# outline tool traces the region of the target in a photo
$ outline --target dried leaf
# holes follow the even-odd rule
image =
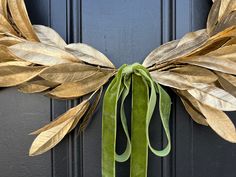
[[[168,42],[153,50],[145,59],[143,63],[143,66],[148,67],[152,66],[153,65],[158,62],[158,60],[168,53],[174,49],[175,49],[179,42],[179,40],[175,40]]]
[[[231,3],[231,5],[233,5],[232,2],[230,2],[232,0],[221,0],[221,3],[219,11],[218,20],[219,22],[220,20],[225,13],[227,13],[227,11],[226,10],[229,5],[229,3]]]
[[[214,31],[215,34],[231,26],[236,25],[235,21],[236,13],[235,14],[236,6],[236,1],[234,0],[221,0],[221,7],[220,9],[218,23]]]
[[[75,118],[75,120],[72,125],[69,131],[69,132],[73,130],[77,125],[88,109],[90,105],[89,100],[85,100],[81,103],[79,104],[82,104],[80,112],[79,112]]]
[[[6,46],[0,44],[0,57],[1,55],[0,59],[0,63],[3,62],[13,61],[13,60],[17,59],[17,57],[12,55]]]
[[[89,106],[89,101],[87,100],[85,100],[78,105],[70,109],[62,115],[60,116],[56,119],[48,124],[37,130],[29,134],[34,135],[39,134],[61,124],[69,119],[80,119],[84,114],[88,108]]]
[[[214,2],[209,13],[207,23],[207,30],[208,34],[211,34],[215,27],[218,21],[220,8],[221,4],[221,0],[216,0],[216,2]]]
[[[84,64],[76,63],[66,63],[64,64],[60,64],[52,66],[43,71],[40,75],[40,76],[46,80],[59,83],[74,82],[80,81],[87,78],[97,74],[99,73],[106,72],[96,67]]]
[[[34,31],[29,18],[28,15],[25,5],[24,0],[8,0],[8,6],[11,13],[12,19],[13,17],[14,22],[18,28],[19,30],[25,38],[31,41],[39,41],[39,40],[36,35]]]
[[[41,25],[33,25],[34,30],[40,41],[40,42],[50,45],[58,47],[64,50],[64,48],[67,44],[65,42],[57,32],[51,28]]]
[[[66,98],[68,99],[77,98],[81,96],[85,95],[98,89],[107,82],[109,78],[113,76],[113,73],[99,73],[97,74],[80,81],[76,82],[69,83],[65,83],[59,86],[52,90],[53,91],[48,92],[49,96],[53,96],[54,97],[63,99]]]
[[[224,45],[221,46],[223,47],[228,46],[236,44],[236,38],[234,37],[233,37],[227,41]]]
[[[201,111],[206,118],[207,122],[212,129],[220,136],[224,139],[230,142],[235,143],[236,143],[236,132],[234,124],[232,122],[225,113],[219,110],[203,104],[200,104],[198,105]]]
[[[217,0],[213,5],[209,14],[208,19],[207,25],[208,33],[212,35],[213,35],[221,31],[222,31],[228,27],[235,25],[234,21],[235,21],[233,16],[235,16],[234,10],[235,12],[236,8],[236,4],[235,0]]]
[[[4,33],[8,33],[7,32],[12,34],[17,35],[16,31],[14,29],[5,17],[0,13],[0,32]]]
[[[219,57],[203,56],[197,56],[195,57],[191,57],[183,59],[178,61],[180,63],[187,63],[193,65],[199,66],[210,69],[217,71],[220,71],[226,73],[232,74],[236,74],[236,62],[234,62],[231,60],[225,58],[225,59]]]
[[[5,17],[7,17],[7,0],[0,0],[0,14],[1,14]]]
[[[236,61],[236,44],[232,44],[234,45],[225,46],[211,52],[207,54],[206,55],[206,56],[213,57],[218,57],[222,59],[229,59],[233,61]]]
[[[32,64],[30,62],[20,61],[8,61],[0,63],[0,67],[5,66],[28,66]]]
[[[13,37],[4,37],[0,38],[0,44],[2,45],[9,46],[17,44],[21,42],[25,42],[23,41],[25,40]]]
[[[225,29],[230,27],[236,25],[235,18],[236,20],[236,11],[234,11],[229,14],[219,22],[214,30],[214,33],[212,34],[216,34],[219,33],[219,32],[224,30]],[[235,4],[236,6],[236,3]]]
[[[77,57],[81,60],[87,63],[95,65],[103,66],[111,68],[115,68],[115,67],[109,59],[103,54],[94,48],[86,44],[78,43],[74,44],[70,44],[65,47],[67,51],[71,53]]]
[[[236,77],[231,75],[218,72],[217,71],[217,76],[218,74],[219,78],[218,80],[223,89],[230,93],[231,94],[236,97]]]
[[[28,42],[24,42],[8,47],[8,48],[13,54],[22,59],[33,63],[48,66],[64,63],[79,62],[73,55],[58,48],[50,45],[42,44],[44,43]]]
[[[213,107],[220,110],[227,111],[232,111],[236,110],[236,98],[227,92],[221,89],[211,85],[200,83],[196,84],[193,84],[194,88],[187,91],[192,95],[192,96],[201,102],[205,104]]]
[[[180,41],[180,42],[176,48],[169,52],[161,58],[158,60],[157,64],[162,64],[160,63],[166,62],[173,61],[179,58],[181,58],[189,55],[196,50],[202,46],[207,42],[207,40],[209,37],[206,31],[207,30],[198,30],[200,31],[191,32],[186,34]]]
[[[204,55],[221,47],[222,46],[223,46],[234,37],[236,36],[236,26],[231,26],[233,27],[228,28],[223,31],[218,33],[215,35],[211,37],[202,45],[197,49],[189,54],[188,56],[199,55]]]
[[[181,90],[185,90],[190,89],[192,88],[191,84],[192,85],[185,77],[179,74],[167,71],[157,72],[159,71],[155,71],[150,73],[154,81],[160,84],[170,87],[175,88]]]
[[[58,144],[65,136],[69,131],[74,122],[74,118],[71,118],[58,125],[53,127],[50,129],[43,132],[38,135],[32,144],[30,149],[29,154],[31,156],[39,155],[49,150]]]
[[[8,66],[0,66],[0,87],[6,87],[15,86],[27,81],[35,77],[41,72],[43,71],[44,67],[40,67],[22,66],[18,66],[10,65]]]
[[[197,100],[192,97],[188,92],[184,91],[177,91],[177,92],[180,96],[182,102],[186,110],[194,121],[199,124],[207,126],[209,124],[206,121],[206,119],[201,112],[198,107]]]
[[[5,33],[0,32],[0,38],[5,37],[4,34]]]
[[[36,80],[34,81],[30,81],[22,84],[18,87],[18,91],[25,93],[37,93],[45,91],[51,88],[53,88],[57,86],[59,84],[52,82],[51,82],[44,80]]]
[[[99,92],[96,96],[92,104],[86,113],[80,125],[79,130],[81,132],[85,130],[90,122],[95,111],[97,107],[101,97],[103,89],[103,87],[101,87]]]
[[[201,67],[195,66],[187,65],[185,66],[171,69],[170,71],[181,75],[189,81],[189,82],[194,83],[210,83],[215,82],[218,78],[213,72],[207,69]]]
[[[190,32],[184,35],[179,42],[177,46],[177,48],[183,45],[187,45],[185,44],[189,43],[191,44],[193,41],[198,40],[199,40],[199,37],[202,36],[207,36],[206,34],[206,30],[204,29],[202,29],[194,32]]]
[[[39,134],[34,141],[31,146],[29,153],[30,156],[33,156],[41,154],[49,150],[55,146],[63,139],[65,135],[75,128],[75,127],[88,108],[89,104],[88,100],[85,100],[77,106],[71,109],[54,121],[33,133],[36,134],[40,133]]]

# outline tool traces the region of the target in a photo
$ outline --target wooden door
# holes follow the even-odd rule
[[[173,39],[182,37],[187,32],[197,30],[205,27],[206,20],[212,0],[93,0],[26,0],[27,6],[31,20],[35,24],[43,24],[51,27],[61,34],[67,42],[83,42],[93,46],[107,55],[117,67],[124,63],[142,62],[146,55],[153,49],[163,43]],[[30,95],[20,93],[13,89],[1,89],[0,96],[0,117],[1,121],[0,136],[0,177],[101,177],[101,104],[90,125],[83,134],[78,135],[76,130],[69,135],[57,146],[52,151],[36,157],[28,157],[28,150],[34,137],[27,134],[40,127],[67,110],[77,102],[75,101],[55,101],[40,95]],[[170,91],[173,103],[171,120],[172,152],[168,157],[162,158],[155,157],[150,152],[149,161],[148,177],[236,177],[236,145],[226,142],[220,138],[210,129],[193,123],[184,109],[179,99]],[[155,147],[162,147],[166,142],[157,114],[151,125],[151,138]],[[117,164],[117,177],[129,177],[129,162]],[[124,142],[118,146],[118,151],[124,148]],[[231,112],[234,123],[236,114]],[[119,141],[123,135],[119,131]]]

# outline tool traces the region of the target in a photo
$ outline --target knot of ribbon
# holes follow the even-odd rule
[[[162,157],[168,155],[171,149],[171,143],[169,127],[169,120],[171,108],[171,99],[167,93],[158,83],[154,82],[147,69],[143,66],[137,63],[130,65],[124,65],[120,67],[114,79],[112,80],[105,93],[103,105],[102,128],[102,177],[116,177],[116,172],[115,168],[116,162],[126,162],[130,157],[130,177],[147,177],[148,152],[148,147],[156,156],[160,156]],[[168,141],[166,146],[163,150],[158,150],[153,147],[150,142],[149,131],[149,127],[157,101],[157,97],[159,100],[159,106],[161,121]],[[117,154],[116,149],[117,123],[118,116],[117,115],[117,111],[118,103],[120,103],[120,116],[119,116],[127,141],[126,150],[121,154]],[[124,105],[126,98],[132,88],[131,132],[128,131],[127,120]]]

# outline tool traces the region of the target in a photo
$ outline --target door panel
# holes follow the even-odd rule
[[[125,63],[130,64],[136,62],[142,62],[147,54],[161,44],[170,40],[182,37],[187,32],[197,30],[205,27],[206,20],[212,0],[118,0],[114,1],[104,0],[97,1],[93,0],[26,0],[27,6],[31,20],[35,24],[41,24],[50,26],[58,32],[68,42],[83,42],[91,45],[98,49],[108,56],[117,67]],[[38,94],[30,95],[18,93],[16,88],[10,89],[1,89],[0,96],[1,101],[0,112],[1,119],[0,140],[0,176],[19,177],[101,177],[101,134],[102,102],[95,114],[91,123],[85,132],[79,135],[77,129],[69,135],[53,150],[37,157],[28,157],[28,149],[34,137],[26,135],[45,124],[78,103],[80,100],[66,101],[55,101]],[[236,159],[236,146],[226,142],[220,138],[210,129],[193,123],[175,94],[168,90],[172,98],[172,110],[170,127],[172,136],[172,151],[170,155],[164,158],[159,158],[149,153],[149,162],[148,177],[236,177],[234,166]],[[160,148],[166,144],[166,139],[159,121],[158,109],[155,117],[152,121],[150,132],[152,144]],[[129,177],[129,162],[124,163],[117,163],[117,177]],[[118,152],[124,150],[123,132],[118,127]],[[229,113],[233,119],[236,113]],[[128,108],[131,102],[126,102]],[[131,114],[129,109],[126,114]]]
[[[16,89],[12,88],[10,89],[1,89],[0,96],[1,102],[0,113],[1,121],[0,138],[1,142],[0,147],[0,168],[2,177],[19,177],[34,176],[43,177],[51,175],[51,157],[49,152],[43,156],[39,156],[35,158],[28,158],[28,150],[34,138],[28,135],[31,131],[48,122],[48,117],[50,117],[50,103],[47,98],[36,95],[25,95],[16,91]]]

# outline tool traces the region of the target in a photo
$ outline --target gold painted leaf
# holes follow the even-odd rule
[[[37,93],[45,91],[51,88],[53,88],[57,86],[59,84],[52,82],[50,82],[42,79],[40,80],[30,81],[22,84],[18,87],[18,91],[25,93]]]
[[[5,33],[0,32],[0,38],[5,37],[4,34]]]
[[[22,66],[18,66],[10,65],[8,66],[0,66],[0,87],[6,87],[15,86],[23,83],[35,77],[41,72],[43,71],[44,67],[40,67]]]
[[[213,36],[210,37],[210,40],[214,40],[212,41],[219,39],[220,38],[231,37],[235,37],[236,35],[236,26],[234,26],[236,25],[232,26],[223,30],[224,31],[221,31]]]
[[[6,46],[0,44],[0,63],[9,61],[13,61],[13,60],[17,59],[17,57],[12,55]]]
[[[235,0],[217,0],[213,5],[209,14],[207,24],[207,29],[209,34],[212,35],[213,35],[221,31],[222,31],[228,27],[235,25],[234,19],[236,7],[236,3]]]
[[[78,43],[74,44],[70,44],[65,47],[66,51],[70,52],[71,53],[77,57],[81,60],[85,62],[90,64],[102,66],[111,68],[115,68],[115,67],[109,59],[103,54],[94,48],[86,44]]]
[[[188,56],[197,55],[204,55],[221,47],[228,43],[230,40],[236,36],[236,26],[231,26],[233,27],[228,28],[223,31],[222,31],[211,37],[202,45],[197,49],[189,54]]]
[[[193,32],[187,33],[180,41],[180,42],[176,48],[167,53],[161,58],[158,60],[157,64],[163,63],[164,62],[173,61],[179,58],[181,58],[189,55],[196,50],[202,46],[206,43],[209,37],[205,29],[201,30],[200,30]]]
[[[66,43],[56,31],[51,28],[41,25],[33,25],[34,30],[40,41],[40,42],[50,45],[58,47],[64,50],[65,46],[67,45]]]
[[[199,105],[195,103],[199,102],[191,96],[188,92],[184,91],[177,91],[177,92],[180,96],[180,98],[186,110],[189,114],[192,119],[197,123],[203,125],[208,126],[208,122],[207,124],[206,119],[199,109],[197,105]]]
[[[191,85],[192,85],[185,77],[179,74],[167,71],[157,72],[159,71],[155,71],[150,73],[154,81],[163,85],[174,88],[181,90],[185,90],[193,88],[192,87]]]
[[[81,132],[82,132],[86,129],[89,124],[96,109],[98,105],[101,98],[102,93],[103,89],[103,87],[101,87],[99,92],[94,99],[93,103],[92,104],[89,108],[85,115],[84,116],[84,117],[80,125],[79,130]]]
[[[71,54],[65,51],[53,46],[35,42],[24,42],[8,47],[8,48],[13,54],[22,59],[33,63],[48,66],[64,63],[79,62],[79,60],[77,59]]]
[[[3,37],[1,38],[0,39],[0,45],[10,46],[13,45],[17,44],[21,42],[24,42],[24,40],[19,38],[11,37]]]
[[[4,33],[8,33],[7,32],[12,34],[17,35],[16,31],[14,29],[5,17],[0,13],[0,32]]]
[[[190,32],[184,35],[180,40],[177,46],[177,48],[183,45],[187,45],[185,44],[189,43],[191,44],[193,41],[198,40],[199,40],[199,37],[202,36],[208,36],[206,34],[206,30],[204,29],[202,29],[197,31],[191,32]],[[204,37],[202,38],[207,39],[207,37],[206,38]]]
[[[215,34],[231,26],[236,25],[235,21],[236,13],[235,14],[236,6],[236,1],[234,0],[221,0],[221,7],[220,9],[218,23],[215,30],[214,29]]]
[[[209,13],[207,23],[207,30],[208,34],[211,34],[215,27],[218,21],[220,8],[221,4],[221,0],[216,0],[216,2],[214,2]]]
[[[31,156],[39,155],[49,150],[58,144],[65,136],[69,131],[74,122],[74,118],[71,118],[58,125],[53,127],[50,129],[43,132],[38,135],[32,144],[30,149],[29,154]]]
[[[60,64],[52,66],[43,71],[40,75],[40,76],[46,80],[55,82],[59,83],[74,82],[80,81],[87,78],[97,74],[99,73],[106,72],[96,67],[84,64],[78,63],[66,63],[64,64]]]
[[[78,105],[70,109],[66,112],[53,121],[39,129],[29,134],[34,135],[39,134],[52,128],[61,124],[69,119],[80,119],[85,113],[89,106],[89,101],[87,100],[85,100]]]
[[[225,46],[211,52],[205,55],[207,56],[214,57],[218,57],[222,59],[229,59],[233,61],[236,61],[236,44],[232,44],[234,45]]]
[[[28,16],[28,14],[25,5],[24,0],[8,0],[8,6],[11,13],[11,15],[13,19],[14,23],[15,23],[19,30],[26,39],[33,41],[39,41],[39,40],[36,35],[33,29],[32,25]]]
[[[231,94],[236,97],[236,77],[232,75],[222,73],[218,72],[217,71],[217,75],[219,75],[219,79],[218,80],[223,89]]]
[[[89,99],[84,100],[82,103],[79,104],[81,108],[79,112],[75,117],[75,120],[72,125],[69,131],[70,132],[75,128],[82,118],[87,111],[90,105]]]
[[[230,2],[232,4],[230,5],[232,9],[234,3],[233,2],[232,0],[221,0],[221,4],[220,2],[221,5],[220,6],[218,18],[218,21],[220,21],[220,20],[225,13],[229,13],[230,12],[225,10],[228,8]]]
[[[236,44],[236,38],[234,37],[233,37],[227,41],[224,45],[221,46],[223,47],[228,46]]]
[[[218,79],[217,75],[213,73],[213,72],[207,69],[201,67],[189,65],[187,65],[185,66],[171,69],[170,71],[181,75],[186,78],[189,82],[194,83],[210,83],[214,82]]]
[[[68,83],[64,83],[52,90],[53,91],[48,92],[49,96],[50,96],[63,99],[68,99],[77,98],[99,89],[102,86],[109,80],[109,78],[113,76],[113,73],[99,73],[97,74],[80,81],[76,82]]]
[[[193,120],[194,121],[199,124],[203,125],[208,126],[208,122],[207,124],[206,119],[202,113],[201,113],[193,102],[192,103],[188,100],[186,99],[188,98],[184,97],[181,96],[180,98],[186,110],[189,114],[190,116]]]
[[[208,123],[207,123],[205,118],[198,110],[194,109],[194,107],[191,103],[186,100],[182,98],[181,99],[181,100],[186,110],[192,119],[193,120],[197,123],[205,126],[208,126]]]
[[[219,22],[214,30],[214,33],[212,34],[216,34],[224,30],[225,29],[230,27],[236,25],[236,20],[235,22],[236,16],[236,11],[234,11],[232,12],[226,16]],[[236,7],[236,2],[234,1],[235,4],[234,4]]]
[[[227,111],[232,111],[236,110],[236,98],[227,92],[223,90],[212,85],[211,85],[200,83],[195,84],[193,83],[194,88],[187,91],[194,97],[194,98],[200,101],[200,102],[213,107],[220,110]]]
[[[143,66],[148,67],[149,67],[153,65],[161,58],[169,52],[174,49],[175,49],[179,42],[179,40],[174,40],[169,42],[168,42],[153,50],[145,59],[143,63]]]
[[[203,104],[200,104],[198,105],[201,111],[206,118],[207,122],[212,129],[220,136],[224,139],[230,142],[235,143],[236,143],[236,132],[234,124],[232,122],[225,113],[219,110]]]
[[[232,74],[236,74],[236,62],[233,62],[233,61],[226,58],[224,59],[219,57],[203,56],[196,56],[194,57],[184,58],[184,59],[177,61],[180,63],[187,63],[193,65],[199,66],[213,70],[222,72]]]
[[[49,150],[55,146],[63,139],[65,135],[75,128],[75,127],[88,108],[89,104],[88,100],[86,100],[82,102],[82,103],[75,107],[71,109],[57,119],[56,120],[33,133],[36,134],[40,133],[39,134],[36,138],[32,144],[29,153],[30,157],[31,156],[39,155]]]
[[[1,14],[5,17],[7,17],[7,0],[0,0],[0,14]]]
[[[30,62],[20,61],[7,61],[5,62],[0,62],[0,67],[5,66],[28,66],[32,64]]]

